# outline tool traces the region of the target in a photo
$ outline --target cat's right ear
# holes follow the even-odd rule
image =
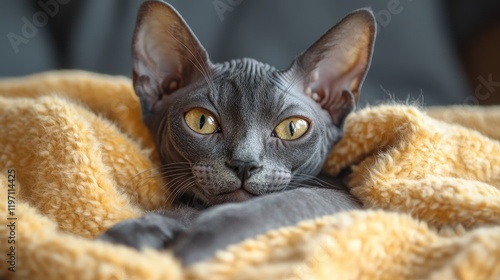
[[[208,74],[210,64],[207,53],[182,18],[173,7],[165,3],[157,1],[145,1],[139,9],[132,43],[133,63],[133,76],[134,88],[140,99],[144,118],[161,110],[165,105],[166,96],[185,86],[194,80]]]
[[[317,102],[329,113],[335,125],[341,125],[347,114],[353,110],[358,100],[362,83],[370,65],[376,32],[376,20],[371,10],[362,9],[353,12],[345,17],[327,32],[309,48],[297,58],[289,71],[294,79],[298,81],[297,85],[302,87],[300,90]]]

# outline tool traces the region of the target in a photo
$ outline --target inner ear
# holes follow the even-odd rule
[[[198,79],[209,73],[210,69],[210,63],[206,52],[188,26],[174,8],[165,3],[157,1],[147,1],[142,4],[139,10],[132,44],[133,62],[133,78],[135,91],[141,99],[143,114],[150,114],[159,111],[165,104],[165,96],[170,94]]]
[[[308,96],[320,104],[330,115],[335,124],[340,125],[347,114],[354,109],[359,97],[361,86],[370,65],[376,30],[375,18],[370,10],[362,9],[349,14],[333,27],[296,59],[290,70],[296,79],[302,80],[302,91]]]

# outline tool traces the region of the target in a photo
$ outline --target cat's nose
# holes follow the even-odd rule
[[[230,169],[234,170],[239,178],[243,182],[259,171],[262,167],[258,162],[254,161],[253,161],[232,160],[230,161],[226,163]]]

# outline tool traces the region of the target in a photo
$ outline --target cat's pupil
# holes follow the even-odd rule
[[[200,124],[199,122],[200,127],[200,131],[202,129],[205,123],[206,117],[205,119],[205,115],[201,115],[200,120]]]
[[[290,121],[289,126],[290,135],[293,136],[295,132],[295,126],[293,121]]]

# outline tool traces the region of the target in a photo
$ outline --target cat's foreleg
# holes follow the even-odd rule
[[[223,249],[230,245],[280,227],[294,225],[301,221],[339,212],[361,208],[361,203],[346,191],[322,188],[300,188],[292,190],[262,196],[244,202],[236,203],[229,203],[211,208],[203,212],[196,220],[185,236],[173,245],[175,255],[179,257],[185,265],[209,258],[218,250]]]
[[[96,239],[102,240],[117,244],[120,244],[139,249],[147,247],[158,249],[166,248],[172,245],[178,236],[187,231],[193,221],[197,216],[199,211],[192,208],[181,208],[174,210],[160,210],[147,213],[142,218],[126,220],[115,225]]]

